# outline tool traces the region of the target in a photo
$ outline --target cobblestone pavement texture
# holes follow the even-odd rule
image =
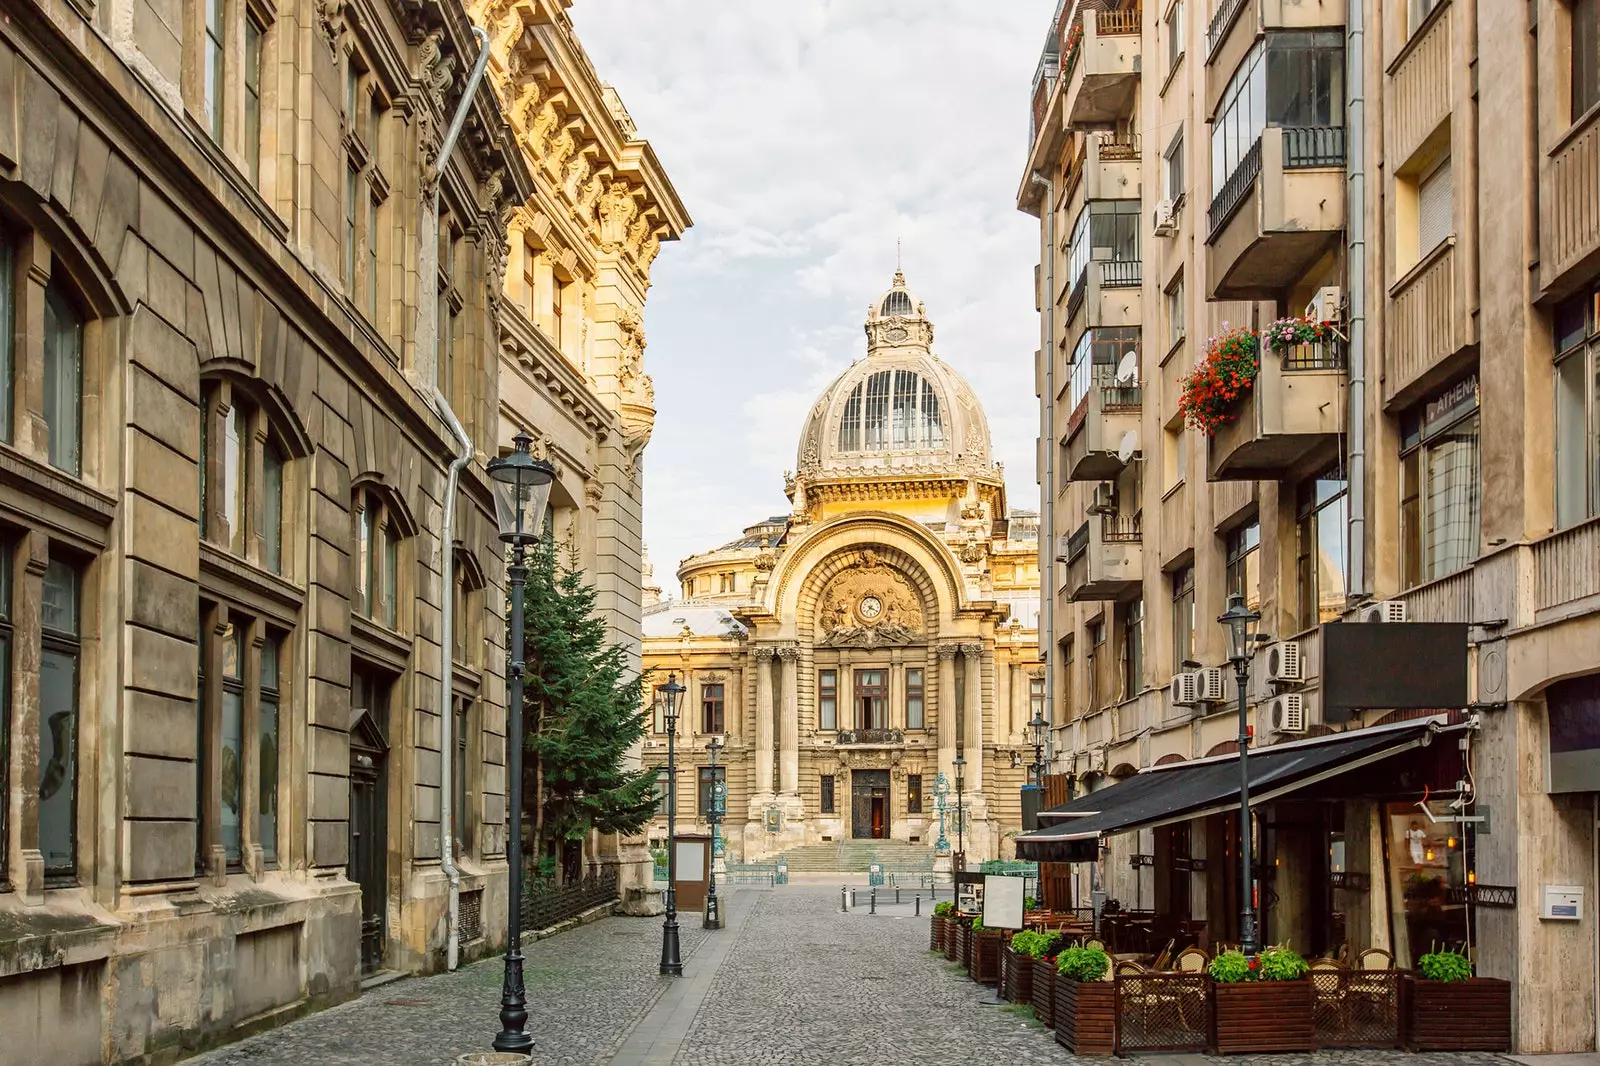
[[[837,889],[794,886],[774,890],[740,889],[736,913],[749,919],[708,935],[691,914],[682,921],[686,980],[705,983],[707,993],[674,1056],[648,1059],[684,1066],[921,1066],[934,1061],[964,1066],[1134,1063],[1138,1066],[1301,1066],[1512,1066],[1508,1059],[1488,1054],[1408,1055],[1392,1051],[1334,1051],[1314,1055],[1204,1056],[1141,1056],[1133,1060],[1076,1059],[1054,1043],[1053,1035],[1016,1008],[985,1004],[996,998],[928,948],[927,914],[913,918],[911,906],[886,905],[869,915],[864,892],[858,910],[841,914]],[[201,1066],[447,1066],[462,1052],[487,1049],[495,1030],[502,962],[494,958],[451,974],[394,982],[336,1008],[189,1061]],[[618,1055],[635,1024],[655,1025],[669,1004],[656,1002],[671,980],[657,976],[661,920],[617,917],[528,946],[527,978],[535,1063],[545,1066],[634,1066]],[[707,935],[737,937],[716,973],[698,973],[694,964]]]

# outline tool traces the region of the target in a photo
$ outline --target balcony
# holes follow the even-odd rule
[[[1554,300],[1566,297],[1600,265],[1600,109],[1592,109],[1584,120],[1567,133],[1551,152],[1540,160],[1540,284],[1545,296]]]
[[[1208,117],[1215,113],[1218,101],[1240,63],[1263,34],[1281,30],[1303,30],[1342,27],[1346,24],[1347,13],[1345,0],[1221,0],[1208,26],[1206,41],[1207,87],[1206,113]]]
[[[1142,8],[1136,5],[1125,9],[1112,11],[1084,10],[1078,23],[1068,29],[1062,43],[1062,74],[1066,87],[1066,117],[1068,125],[1078,127],[1109,124],[1131,116],[1136,97],[1141,65],[1141,44]]]
[[[1211,299],[1269,299],[1292,287],[1335,244],[1345,224],[1345,130],[1342,126],[1266,128],[1212,200],[1208,215],[1207,264],[1212,283]]]
[[[1117,600],[1137,592],[1141,588],[1143,573],[1142,542],[1142,515],[1128,516],[1097,513],[1090,515],[1069,540],[1067,555],[1067,587],[1069,598],[1075,601]]]
[[[1098,328],[1142,325],[1141,303],[1142,263],[1139,259],[1090,260],[1073,281],[1067,295],[1065,320],[1071,333],[1080,328]],[[1076,321],[1080,313],[1086,310],[1088,316],[1081,323]]]
[[[1073,481],[1104,481],[1116,477],[1126,464],[1123,455],[1139,452],[1143,391],[1136,378],[1120,384],[1115,380],[1116,366],[1105,364],[1092,365],[1091,383],[1070,417],[1068,425],[1066,477]]]
[[[1278,480],[1323,450],[1334,453],[1343,424],[1346,365],[1342,342],[1293,346],[1285,350],[1263,349],[1255,383],[1240,402],[1239,418],[1218,428],[1207,445],[1209,480]]]
[[[1462,357],[1457,355],[1470,343],[1471,329],[1460,309],[1463,304],[1453,238],[1446,238],[1390,288],[1388,308],[1385,317],[1386,371],[1383,382],[1385,406],[1398,409],[1448,381],[1461,367]]]
[[[1140,159],[1140,144],[1137,135],[1100,133],[1087,138],[1083,166],[1084,200],[1132,200],[1141,198]]]
[[[841,731],[836,734],[835,744],[840,747],[853,746],[894,746],[903,745],[905,740],[903,731],[896,729],[883,729],[861,729]]]

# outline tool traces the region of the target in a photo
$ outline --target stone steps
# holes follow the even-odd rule
[[[785,863],[791,873],[867,872],[871,863],[878,862],[885,872],[906,873],[930,872],[933,868],[934,849],[890,841],[850,841],[833,844],[806,845],[791,849],[767,861]]]

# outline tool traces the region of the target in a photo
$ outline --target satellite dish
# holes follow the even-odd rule
[[[1130,351],[1123,357],[1118,366],[1115,378],[1116,385],[1131,385],[1136,383],[1138,375],[1138,360],[1137,353]]]
[[[1125,465],[1139,450],[1138,432],[1134,430],[1128,430],[1123,434],[1118,447],[1118,458]]]

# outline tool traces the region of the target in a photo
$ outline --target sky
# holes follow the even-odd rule
[[[681,242],[665,244],[654,264],[645,315],[646,369],[655,381],[657,416],[644,464],[645,537],[658,583],[671,592],[680,560],[735,539],[747,524],[789,511],[781,475],[794,467],[803,417],[821,391],[866,350],[862,327],[868,306],[892,282],[899,240],[907,284],[935,324],[935,352],[971,382],[986,410],[1012,507],[1036,509],[1033,356],[1039,329],[1032,291],[1039,223],[1014,207],[1028,151],[1030,82],[1049,28],[1055,0],[576,0],[569,13],[602,81],[614,85],[695,222]]]

